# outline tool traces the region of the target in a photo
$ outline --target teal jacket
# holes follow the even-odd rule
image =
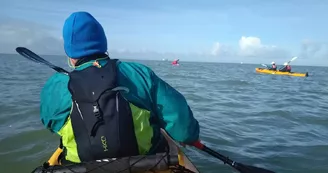
[[[193,114],[184,97],[184,96],[160,78],[148,67],[138,63],[118,61],[117,65],[118,71],[118,85],[129,88],[130,92],[121,94],[130,102],[141,108],[149,110],[161,119],[164,125],[164,128],[176,141],[181,142],[188,143],[196,141],[199,137],[199,123],[193,116]],[[69,76],[59,73],[54,73],[46,82],[41,92],[40,117],[42,122],[46,128],[53,132],[57,132],[61,129],[70,113],[72,103],[71,99],[71,95],[68,89]],[[88,62],[76,68],[76,70],[82,69],[91,65],[93,62]],[[101,60],[98,62],[102,65],[105,64],[108,60]]]

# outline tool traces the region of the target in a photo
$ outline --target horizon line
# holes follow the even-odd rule
[[[251,65],[260,65],[264,63],[259,63],[241,62],[232,62],[214,61],[204,61],[186,60],[181,61],[184,62],[191,62],[200,63],[198,62],[205,63],[211,63],[228,64],[237,64],[244,65],[242,64]],[[124,58],[116,58],[118,59],[129,60],[146,61],[158,61],[163,62],[163,58],[155,59],[142,59]],[[325,65],[294,65],[292,66],[309,67],[328,67],[328,64],[327,66]],[[37,54],[42,57],[43,56],[67,56],[64,54]],[[19,55],[21,54],[15,53],[1,53],[0,51],[0,54],[9,55]],[[165,58],[166,60],[167,61],[171,61],[169,60]],[[281,65],[283,65],[282,63]]]

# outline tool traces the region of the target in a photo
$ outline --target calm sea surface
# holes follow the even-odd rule
[[[201,139],[211,148],[241,163],[264,167],[280,173],[328,173],[328,67],[307,67],[293,66],[293,71],[309,73],[309,78],[256,74],[255,69],[258,65],[238,64],[203,63],[181,62],[181,66],[171,66],[170,62],[158,61],[138,61],[152,68],[157,75],[161,77],[178,90],[184,94],[201,126]],[[39,119],[39,94],[42,86],[46,80],[54,71],[50,68],[30,61],[19,55],[0,55],[0,173],[13,173],[30,172],[36,167],[42,164],[48,158],[58,145],[58,137],[44,129]],[[223,165],[221,161],[193,148],[187,148],[186,152],[203,173],[227,173],[236,172],[229,165]],[[65,57],[49,57],[47,59],[60,66],[67,67]]]

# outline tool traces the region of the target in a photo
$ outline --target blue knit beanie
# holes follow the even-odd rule
[[[97,54],[105,53],[107,50],[107,39],[103,29],[99,22],[90,14],[86,12],[75,12],[70,15],[66,20],[63,28],[63,32],[64,48],[66,53],[68,57],[75,59],[83,58],[83,57],[92,55]]]

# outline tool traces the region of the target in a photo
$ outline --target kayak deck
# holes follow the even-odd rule
[[[257,73],[273,74],[274,75],[286,75],[291,76],[304,77],[308,77],[308,72],[304,73],[290,72],[284,72],[277,70],[278,71],[272,70],[271,70],[263,68],[257,68],[255,69]]]
[[[35,169],[32,173],[114,173],[118,172],[123,173],[132,173],[136,172],[141,173],[172,173],[170,172],[179,173],[199,173],[198,169],[194,165],[181,149],[163,129],[161,129],[162,133],[168,142],[170,151],[165,153],[158,153],[155,155],[131,156],[132,157],[116,158],[106,159],[76,164],[61,165],[58,161],[58,157],[62,151],[62,149],[58,148],[51,157],[46,164]]]

